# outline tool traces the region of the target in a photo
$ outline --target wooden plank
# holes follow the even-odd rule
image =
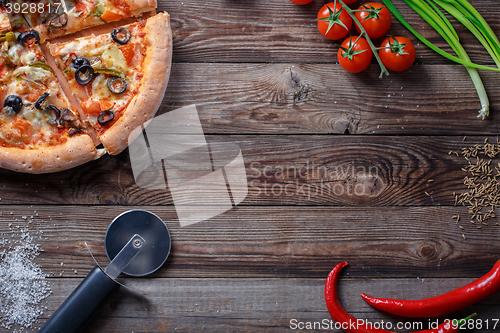
[[[462,143],[462,137],[360,136],[263,136],[259,135],[233,136],[206,136],[219,156],[228,153],[213,144],[218,142],[235,144],[240,147],[245,162],[249,193],[241,205],[323,205],[396,206],[455,205],[454,192],[459,193],[467,191],[462,179],[467,175],[461,169],[467,165],[465,158],[448,153],[485,142],[483,137],[470,137]],[[121,154],[115,157],[105,156],[99,160],[68,171],[45,175],[21,175],[1,169],[0,204],[68,204],[169,205],[173,203],[170,190],[149,190],[139,187],[135,182],[128,154]],[[185,198],[192,193],[188,190],[179,193],[179,198]],[[496,143],[497,137],[489,137],[490,142]],[[496,167],[497,159],[491,165]],[[226,156],[231,159],[236,156]]]
[[[468,135],[487,134],[496,135],[500,130],[496,114],[500,104],[500,93],[497,88],[499,73],[483,71],[481,75],[491,103],[491,116],[484,121],[477,117],[480,105],[476,90],[465,69],[460,65],[419,65],[407,72],[398,73],[379,79],[379,68],[373,64],[367,71],[355,75],[347,73],[338,65],[288,63],[283,64],[194,64],[174,63],[169,86],[159,114],[190,104],[197,104],[201,120],[205,133],[218,134],[254,133],[263,134],[353,134],[416,135]]]
[[[317,13],[324,2],[314,2],[305,6],[299,6],[279,0],[266,1],[259,0],[251,2],[233,2],[229,11],[226,3],[214,3],[209,6],[203,1],[167,2],[159,1],[158,11],[166,10],[170,13],[173,29],[174,45],[173,62],[279,62],[336,63],[336,54],[340,41],[330,41],[319,34],[315,20]],[[401,0],[392,1],[407,20],[418,32],[441,48],[453,53],[439,35],[431,28]],[[403,35],[411,38],[415,42],[418,56],[417,63],[448,63],[450,62],[419,42],[393,16],[393,22],[388,35]],[[472,35],[456,21],[451,19],[461,39],[462,43],[474,61],[494,65],[487,53]],[[492,0],[474,1],[474,5],[489,23],[496,34],[500,35],[500,21],[491,8],[497,3]],[[374,42],[380,44],[381,38]]]
[[[288,332],[292,328],[298,329],[300,325],[314,325],[314,322],[326,323],[329,331],[341,333],[341,330],[330,330],[330,318],[324,302],[324,279],[152,279],[126,279],[125,284],[144,293],[144,295],[136,294],[122,288],[101,311],[85,332],[195,332],[246,332],[250,331],[269,332]],[[488,330],[484,329],[488,318],[490,325],[494,325],[498,317],[500,296],[496,295],[457,313],[437,318],[409,319],[392,316],[376,310],[365,303],[359,295],[363,292],[377,293],[386,297],[415,298],[424,298],[449,291],[469,283],[472,279],[455,278],[451,279],[356,279],[347,277],[350,268],[346,268],[338,284],[341,304],[358,319],[368,321],[374,325],[389,322],[394,326],[393,331],[407,332],[412,330],[396,329],[396,325],[414,325],[414,330],[427,329],[430,323],[436,320],[442,321],[447,318],[464,317],[475,311],[484,326],[475,332],[491,332],[493,327]],[[47,300],[47,309],[37,325],[41,326],[77,285],[81,279],[50,279],[53,293]],[[2,333],[8,331],[0,329]]]
[[[492,224],[479,229],[466,220],[464,209],[457,207],[391,207],[387,208],[349,207],[239,207],[206,221],[186,227],[180,227],[173,207],[73,206],[9,206],[3,207],[0,222],[0,237],[9,239],[26,225],[45,251],[37,259],[45,273],[52,277],[83,277],[95,264],[86,247],[86,241],[99,264],[106,266],[108,262],[104,250],[104,236],[109,223],[118,215],[131,208],[149,209],[166,221],[172,236],[172,251],[165,266],[151,276],[155,277],[302,277],[323,278],[336,263],[346,260],[352,264],[349,270],[351,277],[448,277],[477,277],[487,272],[500,256],[500,226]],[[462,231],[452,217],[458,213],[463,216]],[[462,234],[467,234],[467,240],[463,239]]]

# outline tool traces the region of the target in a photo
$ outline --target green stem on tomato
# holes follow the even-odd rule
[[[378,54],[377,49],[369,37],[366,31],[361,24],[357,19],[354,14],[352,10],[341,0],[335,0],[337,1],[341,4],[344,9],[350,16],[361,31],[360,36],[364,35],[364,36],[368,43],[381,69],[381,74],[380,72],[379,78],[382,78],[384,74],[389,76],[389,73],[384,65],[381,60]]]
[[[498,68],[493,68],[485,66],[473,64],[464,48],[460,43],[455,32],[450,23],[442,13],[438,14],[439,10],[434,4],[430,5],[423,0],[403,0],[438,32],[451,47],[458,56],[457,58],[440,49],[416,32],[406,21],[389,0],[382,0],[386,6],[401,23],[420,40],[426,45],[441,55],[447,58],[460,63],[464,65],[470,76],[478,94],[481,106],[478,117],[484,118],[489,115],[489,102],[487,94],[478,72],[476,68],[484,68],[492,70],[498,70]]]

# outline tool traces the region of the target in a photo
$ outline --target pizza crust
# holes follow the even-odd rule
[[[146,46],[146,55],[143,68],[144,75],[139,88],[139,92],[132,100],[125,110],[123,115],[103,133],[100,137],[101,142],[111,155],[115,155],[123,151],[134,138],[128,138],[133,133],[141,133],[133,130],[140,127],[154,116],[160,106],[164,96],[170,75],[172,55],[172,33],[170,23],[170,17],[168,13],[160,13],[146,20],[144,45]]]
[[[37,149],[24,149],[0,147],[0,168],[3,168],[19,172],[38,174],[62,171],[99,158],[105,153],[103,150],[96,150],[91,138],[85,134],[71,137],[63,144]]]
[[[155,0],[125,0],[125,3],[128,5],[134,16],[153,10],[157,7],[157,1]]]

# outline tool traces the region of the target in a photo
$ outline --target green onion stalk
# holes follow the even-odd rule
[[[489,102],[487,94],[477,70],[478,69],[483,69],[495,71],[500,71],[500,68],[479,65],[471,62],[469,56],[460,43],[458,36],[452,25],[449,21],[434,3],[438,5],[455,17],[470,30],[483,45],[493,58],[498,67],[500,67],[500,44],[491,29],[481,16],[466,0],[431,0],[435,2],[433,3],[429,0],[403,0],[440,34],[458,56],[456,57],[437,47],[415,31],[399,12],[390,0],[381,0],[384,4],[398,20],[424,44],[439,54],[448,59],[464,65],[470,76],[477,91],[480,100],[481,106],[478,117],[484,118],[489,115]],[[463,14],[467,11],[467,15]]]

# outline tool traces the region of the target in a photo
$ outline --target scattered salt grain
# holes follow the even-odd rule
[[[42,250],[40,245],[34,243],[34,237],[30,235],[27,228],[23,228],[20,234],[13,234],[14,239],[0,239],[0,244],[5,248],[0,250],[0,326],[7,329],[11,330],[14,325],[18,325],[20,329],[15,331],[22,332],[26,328],[30,328],[43,313],[43,308],[40,304],[41,301],[50,295],[51,291],[48,280],[45,279],[46,275],[42,271],[40,266],[34,262]],[[15,230],[11,228],[11,233]]]

